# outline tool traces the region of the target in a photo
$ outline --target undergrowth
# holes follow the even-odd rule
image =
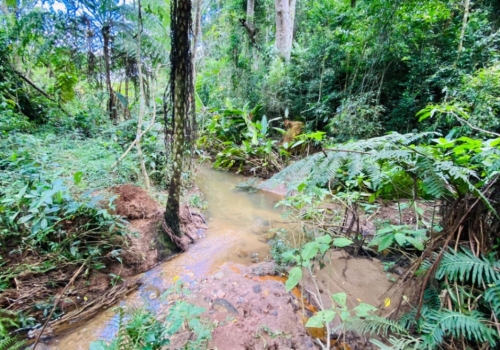
[[[184,287],[181,281],[177,281],[175,285],[170,288],[161,296],[162,301],[169,298],[169,306],[165,316],[160,316],[143,308],[118,308],[119,322],[117,334],[110,342],[96,341],[91,344],[90,350],[135,350],[139,349],[150,350],[158,350],[170,346],[175,345],[179,348],[190,350],[205,349],[211,336],[214,325],[207,320],[200,317],[206,310],[186,301],[186,296],[190,294],[189,290]],[[191,334],[186,339],[178,336],[187,333]]]

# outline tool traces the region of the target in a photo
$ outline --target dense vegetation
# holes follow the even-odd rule
[[[193,0],[192,53],[194,90],[182,98],[195,107],[196,121],[181,129],[188,142],[196,135],[196,148],[185,147],[186,157],[213,160],[214,167],[269,178],[262,188],[285,183],[290,195],[280,203],[302,225],[303,235],[278,235],[273,245],[274,259],[290,272],[286,288],[292,288],[330,249],[347,247],[354,254],[380,252],[405,258],[394,261],[408,269],[401,283],[417,275],[422,286],[408,302],[407,309],[389,320],[374,316],[367,305],[347,317],[343,295],[334,295],[335,306],[310,319],[310,326],[326,326],[329,336],[353,329],[386,337],[387,342],[374,341],[380,348],[439,348],[495,348],[500,340],[499,187],[500,155],[500,4],[493,0],[326,1],[264,0]],[[63,270],[67,275],[51,287],[62,288],[82,263],[89,269],[103,269],[110,260],[119,261],[128,233],[121,218],[107,212],[93,192],[131,181],[155,192],[181,187],[168,174],[181,174],[170,154],[175,124],[169,83],[173,77],[170,53],[170,2],[154,0],[130,1],[63,0],[59,1],[1,1],[0,13],[0,293],[16,287],[17,278]],[[0,349],[11,349],[15,329],[29,330],[62,313],[53,294],[46,296],[46,303],[0,311]],[[387,203],[394,204],[400,217],[377,223],[373,238],[365,232],[362,221]],[[158,336],[160,327],[151,315],[138,310],[131,319],[148,325]],[[140,344],[143,335],[133,334],[134,326],[123,324],[123,335]],[[335,315],[341,316],[342,330],[328,328]],[[182,180],[188,180],[192,170],[187,161],[182,170]],[[403,221],[403,211],[410,210],[412,221]],[[325,203],[334,204],[336,209],[325,209]],[[185,319],[197,319],[198,310]],[[2,307],[13,306],[0,299]]]

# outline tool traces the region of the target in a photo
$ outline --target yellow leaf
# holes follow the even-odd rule
[[[179,276],[177,275],[173,277],[173,282],[176,282],[179,278]]]
[[[358,298],[356,299],[358,302],[362,302],[362,300]]]
[[[391,303],[391,302],[390,298],[386,298],[384,301],[384,303],[385,307],[389,307]]]

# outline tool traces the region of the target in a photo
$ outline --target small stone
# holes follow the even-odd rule
[[[278,315],[278,312],[276,310],[272,310],[274,311],[271,311],[271,315],[276,316]]]
[[[221,279],[224,277],[224,273],[223,272],[219,272],[214,275],[214,279],[220,280]]]
[[[397,266],[399,267],[394,268],[394,273],[395,273],[400,276],[405,274],[406,270],[402,267]]]
[[[254,285],[252,288],[254,292],[255,293],[257,294],[261,292],[261,290],[262,290],[260,285]]]
[[[216,297],[220,299],[225,298],[223,297],[227,294],[226,293],[222,291],[218,291],[216,295],[218,296]]]

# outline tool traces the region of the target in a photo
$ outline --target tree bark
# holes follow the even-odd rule
[[[145,100],[144,81],[142,71],[141,43],[142,29],[142,21],[141,4],[140,0],[138,0],[138,29],[139,27],[137,38],[137,53],[138,71],[140,90],[140,106],[138,119],[137,126],[136,137],[137,141],[136,144],[136,148],[139,159],[140,165],[144,180],[146,188],[149,192],[150,186],[150,180],[146,168],[144,158],[140,141],[142,134],[142,127],[143,119],[145,112]]]
[[[279,54],[285,61],[289,61],[291,56],[291,52],[293,40],[293,32],[295,16],[296,0],[275,0],[276,20],[276,46],[278,50]]]
[[[172,174],[169,189],[169,194],[164,218],[167,225],[176,237],[181,237],[179,211],[180,205],[181,179],[183,164],[183,160],[186,143],[186,137],[185,132],[188,121],[191,103],[190,93],[192,90],[192,61],[189,37],[192,21],[191,4],[191,0],[172,0],[171,13],[171,51],[170,55],[171,65],[171,80],[170,85],[172,101],[173,137],[173,145],[172,149],[173,161]]]
[[[463,43],[469,15],[470,1],[471,0],[465,0],[464,7],[464,12],[460,36],[458,48],[458,57],[463,49]]]
[[[193,47],[192,51],[193,73],[193,81],[194,81],[196,74],[196,63],[198,47],[201,41],[201,10],[202,0],[196,0],[195,5],[195,15],[193,35]]]
[[[114,92],[112,86],[111,80],[110,65],[110,39],[111,29],[110,25],[106,25],[102,27],[103,43],[103,50],[104,58],[105,72],[106,86],[108,91],[109,97],[107,107],[110,118],[113,122],[117,120],[117,112]]]
[[[255,7],[255,0],[247,0],[247,11],[246,20],[248,24],[251,28],[254,28]]]

